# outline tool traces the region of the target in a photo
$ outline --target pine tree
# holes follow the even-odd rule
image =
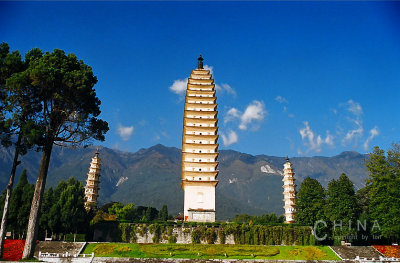
[[[42,156],[34,192],[29,219],[26,240],[23,254],[23,258],[28,258],[33,256],[35,243],[38,235],[40,214],[51,155],[54,144],[65,146],[74,146],[83,144],[91,139],[103,141],[105,139],[104,135],[108,130],[108,123],[98,118],[100,114],[100,101],[97,96],[94,87],[97,81],[90,66],[86,65],[73,54],[66,55],[64,51],[56,49],[52,52],[41,53],[40,49],[29,53],[37,55],[31,59],[26,57],[27,66],[24,71],[13,75],[7,79],[7,86],[16,91],[16,94],[34,94],[35,101],[30,105],[35,109],[41,109],[34,116],[35,123],[41,128],[40,132]],[[11,99],[9,106],[13,109],[19,105]]]
[[[20,163],[19,156],[26,154],[28,149],[32,148],[36,144],[41,145],[40,136],[43,127],[36,125],[35,117],[39,110],[41,105],[37,103],[37,98],[33,92],[26,92],[27,88],[23,79],[19,84],[19,88],[15,89],[13,87],[12,78],[20,75],[22,71],[26,70],[29,59],[36,57],[38,54],[35,49],[28,53],[24,62],[21,57],[18,50],[10,53],[8,43],[1,43],[0,46],[0,141],[3,147],[8,147],[13,146],[15,150],[9,180],[4,198],[4,204],[2,208],[2,215],[0,229],[0,258],[2,257],[5,234],[7,225],[9,205],[17,167]]]
[[[44,196],[43,201],[41,208],[41,215],[39,224],[40,226],[40,232],[42,233],[46,233],[46,231],[51,230],[49,226],[49,220],[51,220],[50,216],[49,218],[49,213],[53,204],[55,201],[54,195],[54,191],[52,187],[51,187],[45,192]]]
[[[158,218],[160,219],[158,220],[167,221],[168,219],[168,210],[167,205],[163,205],[162,209],[160,210]]]
[[[354,185],[350,179],[343,173],[337,180],[332,180],[328,183],[327,198],[325,213],[328,219],[334,227],[336,225],[333,230],[333,235],[336,236],[341,235],[345,240],[345,237],[352,236],[356,234],[356,229],[357,219],[359,218],[360,212],[355,194]],[[336,242],[341,241],[336,238],[335,239]]]
[[[16,234],[22,236],[25,234],[27,222],[29,217],[30,205],[32,200],[33,192],[33,185],[29,184],[27,177],[27,172],[25,168],[20,176],[18,183],[14,189],[10,201],[9,216],[8,214],[9,224],[9,228],[15,231]]]
[[[366,165],[369,172],[369,177],[367,181],[367,185],[369,188],[369,209],[372,220],[376,220],[380,227],[374,227],[373,232],[375,234],[381,234],[385,237],[394,241],[399,241],[400,237],[400,171],[400,144],[393,144],[392,148],[388,150],[386,154],[384,150],[380,149],[379,147],[375,147],[372,153],[370,153]]]
[[[325,203],[325,191],[321,184],[315,179],[311,179],[310,177],[306,177],[300,186],[299,190],[297,194],[297,206],[298,212],[296,218],[297,223],[305,225],[313,226],[317,220],[324,220],[324,212],[323,214]]]
[[[84,188],[81,183],[72,177],[67,181],[67,187],[63,190],[57,203],[58,207],[60,207],[61,220],[61,224],[65,233],[77,233],[80,231],[84,231],[87,226],[88,228],[86,217],[86,211],[84,207]]]

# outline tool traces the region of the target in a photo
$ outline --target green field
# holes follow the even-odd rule
[[[141,244],[119,243],[93,243],[87,245],[83,253],[88,254],[94,252],[96,257],[120,257],[143,258],[180,258],[203,259],[263,259],[296,260],[340,260],[332,250],[326,246],[273,246],[251,245],[218,245],[214,244],[210,245],[196,244]]]

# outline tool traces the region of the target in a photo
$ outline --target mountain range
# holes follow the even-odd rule
[[[56,186],[60,180],[65,180],[72,176],[85,184],[90,161],[98,148],[101,160],[101,168],[99,204],[115,201],[159,208],[164,204],[168,205],[169,212],[174,215],[183,210],[183,191],[180,186],[181,170],[181,150],[174,147],[167,147],[159,144],[146,149],[141,149],[134,153],[121,151],[104,147],[70,148],[53,147],[46,187]],[[283,214],[282,169],[286,158],[263,155],[252,155],[230,150],[221,150],[219,157],[219,183],[216,190],[217,210],[217,219],[224,220],[242,213],[255,214],[270,213]],[[325,188],[330,180],[338,178],[341,173],[346,173],[358,189],[364,186],[367,173],[365,166],[366,155],[348,151],[332,157],[294,157],[290,159],[294,167],[297,189],[305,177],[317,178]],[[32,151],[21,158],[17,174],[19,175],[23,168],[27,169],[30,182],[35,182],[39,166],[41,154]],[[7,184],[13,158],[13,153],[11,149],[0,148],[0,186],[3,190]]]

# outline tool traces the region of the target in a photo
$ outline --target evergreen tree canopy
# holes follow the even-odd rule
[[[72,177],[65,181],[60,181],[56,189],[50,188],[44,195],[43,203],[41,209],[41,218],[40,223],[41,233],[43,233],[47,230],[49,230],[53,233],[85,233],[88,229],[90,219],[84,207],[84,188],[81,183]]]
[[[7,79],[7,85],[17,97],[26,93],[28,98],[32,98],[31,107],[35,113],[33,118],[37,127],[41,127],[40,133],[41,141],[42,157],[32,203],[25,246],[22,258],[32,257],[39,226],[39,217],[53,144],[65,146],[70,145],[79,145],[83,144],[91,139],[104,140],[104,135],[108,130],[108,123],[98,118],[100,111],[100,101],[97,97],[94,86],[97,82],[97,78],[93,74],[91,67],[87,65],[73,54],[65,54],[63,50],[56,49],[52,52],[42,53],[39,49],[34,49],[27,54],[25,61],[27,65],[25,70]],[[19,102],[11,99],[8,106],[15,109],[19,106]]]
[[[167,221],[168,219],[168,210],[167,205],[163,205],[162,208],[159,213],[158,218],[159,220],[163,221]]]
[[[8,221],[7,230],[12,231],[17,235],[25,235],[26,231],[26,228],[29,216],[30,207],[32,199],[34,186],[28,182],[27,177],[27,171],[24,169],[21,174],[17,185],[14,187],[13,194],[10,199],[10,205],[8,215]],[[4,200],[5,193],[4,192],[1,199]]]
[[[252,215],[244,214],[235,215],[234,219],[232,220],[236,223],[248,223],[252,222],[254,224],[264,224],[262,225],[272,224],[283,223],[286,217],[282,216],[277,217],[274,213],[270,213],[272,214],[265,214],[257,216]]]
[[[296,222],[300,224],[312,226],[316,221],[320,220],[324,220],[325,191],[321,184],[315,179],[311,179],[310,177],[306,177],[300,186],[299,190],[297,194],[297,199],[296,203],[297,205],[297,209]]]
[[[372,229],[375,234],[381,234],[387,238],[398,241],[400,238],[400,158],[400,144],[393,144],[393,147],[386,152],[378,147],[374,148],[373,152],[369,154],[369,158],[366,163],[367,168],[369,172],[369,176],[367,183],[369,190],[369,206],[370,216],[372,220],[377,220],[381,229],[377,228]]]
[[[328,184],[327,195],[326,214],[329,220],[332,222],[341,220],[346,221],[347,225],[349,220],[356,222],[359,214],[359,210],[357,205],[357,201],[355,195],[354,185],[352,181],[343,173],[336,181],[335,179],[331,180]]]

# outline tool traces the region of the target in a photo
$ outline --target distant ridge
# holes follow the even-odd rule
[[[109,148],[96,146],[75,149],[55,147],[51,159],[47,187],[54,186],[61,180],[73,176],[84,184],[91,159],[98,147],[102,164],[102,171],[100,179],[100,203],[105,203],[111,201],[132,202],[137,205],[154,206],[160,208],[164,204],[168,205],[170,213],[175,214],[183,210],[183,192],[180,187],[181,169],[181,149],[158,144],[148,148],[143,148],[134,153],[115,150]],[[283,213],[282,177],[281,172],[286,158],[263,155],[252,155],[231,150],[221,150],[219,157],[220,182],[217,188],[217,218],[221,220],[231,218],[236,214],[242,213],[257,214],[272,212],[279,214]],[[355,184],[357,189],[363,187],[365,183],[366,173],[364,162],[367,156],[356,152],[348,151],[332,157],[295,157],[291,158],[296,176],[298,186],[306,176],[318,179],[325,187],[331,179],[336,178],[342,173],[346,173]],[[18,170],[18,176],[23,168],[27,169],[30,182],[35,182],[40,160],[40,153],[31,152],[22,158],[22,162]],[[8,180],[13,155],[11,150],[0,148],[0,187],[4,189]]]

